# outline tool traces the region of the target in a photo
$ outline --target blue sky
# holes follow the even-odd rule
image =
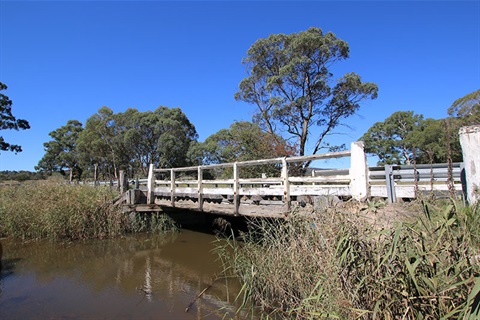
[[[480,1],[294,1],[179,1],[175,2],[157,1],[136,2],[124,1],[0,1],[0,80],[9,87],[4,93],[13,101],[13,112],[16,117],[27,119],[33,128],[25,131],[0,131],[6,141],[22,145],[24,151],[17,155],[5,152],[0,154],[0,170],[32,170],[44,154],[43,143],[51,139],[47,134],[74,118],[83,123],[101,107],[107,106],[119,113],[133,106],[141,111],[154,110],[159,106],[180,107],[197,129],[199,141],[239,120],[250,120],[255,107],[234,100],[233,96],[247,72],[241,62],[249,47],[258,39],[276,33],[300,32],[314,26],[333,32],[350,45],[350,58],[332,68],[336,77],[352,71],[360,74],[363,80],[378,83],[379,95],[377,100],[364,103],[358,115],[345,121],[352,129],[341,128],[338,135],[330,136],[331,143],[349,143],[356,140],[377,121],[382,121],[396,111],[412,110],[427,117],[442,118],[447,116],[446,110],[454,100],[480,88]]]

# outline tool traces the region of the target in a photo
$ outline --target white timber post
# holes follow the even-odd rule
[[[234,200],[233,198],[234,208],[234,214],[235,216],[239,215],[240,198],[239,193],[240,186],[239,181],[239,168],[237,163],[236,161],[233,165],[233,192]]]
[[[288,164],[285,157],[282,160],[282,175],[284,190],[283,202],[284,202],[287,211],[290,211],[291,207],[290,186],[288,174]]]
[[[203,211],[203,186],[202,182],[203,178],[203,172],[201,167],[199,165],[198,170],[198,186],[197,190],[198,208],[200,211]]]
[[[351,194],[353,198],[359,201],[365,201],[369,194],[368,167],[364,150],[364,141],[357,141],[351,143],[351,164],[349,172],[351,181],[350,182],[350,186]]]
[[[154,204],[154,195],[155,181],[154,170],[154,166],[155,165],[151,164],[149,166],[148,178],[147,187],[147,204]]]
[[[462,150],[464,166],[465,168],[466,188],[467,200],[470,205],[473,205],[478,202],[480,191],[480,125],[474,125],[460,128],[459,133],[460,142]]]
[[[171,197],[171,206],[174,207],[175,207],[175,191],[176,187],[175,180],[175,173],[174,169],[170,169],[171,183],[170,187]]]
[[[121,194],[125,193],[128,189],[128,181],[126,177],[125,171],[124,170],[120,170],[119,173],[119,186],[120,192]]]

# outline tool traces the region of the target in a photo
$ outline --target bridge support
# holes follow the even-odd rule
[[[466,185],[467,201],[472,205],[476,203],[480,195],[480,125],[463,127],[459,130],[461,148],[462,148],[463,158],[465,169]]]
[[[199,211],[203,211],[203,182],[203,174],[202,167],[199,166],[198,169],[198,184],[197,191],[198,209]]]
[[[239,176],[240,178],[239,171],[239,167],[236,161],[233,165],[233,180],[234,178],[233,187],[233,194],[234,200],[233,198],[234,210],[234,216],[235,216],[239,215],[240,197],[239,193],[240,189]]]
[[[288,171],[288,166],[287,159],[284,157],[282,160],[282,170],[281,174],[283,182],[284,190],[284,192],[283,201],[286,207],[286,211],[289,212],[291,208],[290,186],[289,182]]]
[[[155,181],[154,170],[154,165],[152,164],[150,164],[149,168],[147,186],[147,204],[154,204],[155,197],[154,196]]]
[[[175,191],[176,187],[175,178],[175,172],[172,168],[170,171],[171,175],[170,187],[171,197],[171,206],[174,207],[175,207]]]
[[[364,150],[364,142],[362,141],[351,142],[351,161],[350,174],[351,180],[350,184],[351,190],[351,194],[353,198],[359,201],[364,201],[369,195],[368,171],[368,167]]]

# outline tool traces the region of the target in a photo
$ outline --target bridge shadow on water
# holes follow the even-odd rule
[[[170,208],[164,212],[173,219],[180,228],[203,233],[228,237],[232,235],[232,231],[235,237],[241,237],[242,233],[246,233],[257,225],[259,220],[264,220],[266,221],[275,220],[275,218],[266,218],[225,215],[214,214],[199,212],[183,209]]]
[[[216,235],[222,233],[228,227],[232,229],[236,237],[242,232],[246,232],[248,229],[248,218],[243,216],[238,216],[211,214],[183,209],[170,208],[164,212],[172,219],[173,219],[180,228],[203,233]]]

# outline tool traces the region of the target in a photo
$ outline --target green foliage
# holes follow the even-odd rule
[[[462,122],[458,119],[450,118],[437,120],[429,118],[424,120],[422,115],[418,115],[411,111],[399,111],[394,113],[382,122],[376,123],[359,139],[365,141],[365,152],[379,157],[378,165],[391,164],[412,164],[415,156],[416,163],[436,163],[447,162],[450,156],[452,161],[457,162],[462,161],[462,154],[458,134],[458,130]]]
[[[174,231],[178,231],[178,227],[174,220],[167,215],[162,213],[158,213],[146,214],[137,213],[132,217],[131,224],[131,230],[136,233],[145,232],[149,232],[159,234],[163,234]]]
[[[460,98],[453,102],[453,103],[448,110],[448,114],[453,117],[462,118],[463,125],[476,125],[480,124],[480,89],[466,95],[466,96]]]
[[[41,180],[45,179],[45,175],[41,172],[33,172],[24,170],[18,171],[11,171],[7,170],[5,171],[0,171],[0,181],[7,181],[11,180],[18,181],[37,180]]]
[[[82,123],[76,120],[69,120],[66,125],[59,128],[49,133],[52,140],[48,142],[44,143],[45,154],[38,164],[35,168],[38,171],[43,171],[48,173],[59,172],[63,174],[65,169],[68,169],[70,174],[70,182],[75,175],[79,179],[81,175],[81,170],[79,167],[79,161],[76,146],[79,135],[83,130]]]
[[[258,39],[249,49],[243,63],[248,66],[249,76],[241,81],[239,85],[240,91],[235,94],[235,98],[257,106],[257,112],[253,118],[263,129],[270,133],[286,131],[298,141],[299,154],[304,156],[307,140],[312,126],[320,127],[320,133],[316,139],[313,153],[317,153],[324,146],[323,141],[326,135],[341,124],[342,120],[355,114],[360,107],[360,102],[367,99],[373,99],[377,97],[378,87],[373,83],[361,81],[360,76],[354,73],[347,73],[336,82],[329,68],[336,62],[347,59],[349,54],[348,44],[330,32],[324,34],[321,29],[312,27],[303,32],[290,34],[273,34],[266,38]]]
[[[11,130],[9,129],[18,130],[25,130],[30,128],[28,121],[23,119],[17,119],[13,116],[12,111],[12,102],[7,96],[2,93],[0,93],[0,130]],[[0,137],[0,151],[12,151],[16,153],[23,151],[20,145],[11,144],[5,141],[1,135]],[[4,83],[0,82],[0,92],[2,91],[7,89],[7,87]]]
[[[394,113],[382,122],[377,122],[359,139],[364,141],[365,145],[365,152],[379,156],[379,165],[388,164],[410,164],[412,161],[412,147],[411,143],[407,138],[411,132],[415,130],[421,123],[423,119],[423,115],[417,115],[412,111],[399,111]]]
[[[263,132],[258,125],[250,122],[242,121],[235,122],[227,129],[222,129],[216,133],[210,136],[202,143],[195,146],[195,151],[191,150],[195,155],[199,164],[212,164],[274,158],[294,155],[296,151],[294,146],[288,144],[287,141],[276,135]],[[247,167],[240,170],[241,177],[261,177],[262,172],[268,174],[269,176],[277,174],[279,170],[273,165],[264,165],[266,166]]]
[[[77,141],[77,147],[79,159],[81,166],[87,170],[97,167],[102,174],[104,180],[116,177],[118,163],[122,163],[122,157],[126,150],[121,149],[123,145],[119,136],[115,129],[114,122],[114,113],[110,108],[103,106],[97,113],[88,118],[84,129],[79,135]]]
[[[259,126],[253,123],[244,121],[232,123],[229,129],[223,129],[208,137],[203,144],[203,163],[208,164],[265,159],[287,156],[295,153],[294,147],[289,145],[285,140],[278,136],[274,136],[262,132]]]
[[[336,255],[342,268],[340,276],[344,289],[348,290],[355,309],[363,310],[366,314],[365,318],[394,318],[423,319],[431,317],[436,319],[453,317],[458,318],[468,317],[473,301],[469,296],[480,274],[480,269],[474,258],[479,250],[478,246],[473,246],[472,236],[478,237],[478,230],[471,230],[468,224],[472,222],[461,212],[456,211],[451,205],[435,208],[429,204],[425,204],[425,217],[420,217],[416,223],[398,224],[393,230],[385,230],[378,233],[366,232],[356,226],[346,225],[339,232]]]
[[[70,121],[64,126],[50,133],[53,140],[44,144],[46,153],[35,169],[49,173],[56,172],[63,172],[67,168],[73,174],[79,175],[84,171],[92,178],[97,172],[97,177],[108,179],[117,178],[119,170],[125,170],[130,177],[147,175],[148,167],[151,162],[157,167],[177,167],[190,165],[189,150],[196,140],[198,136],[194,127],[180,108],[170,108],[161,106],[154,111],[139,112],[136,108],[129,108],[123,113],[115,113],[109,108],[104,106],[88,119],[84,129],[81,123],[75,120]]]
[[[112,110],[103,106],[98,112],[87,120],[85,129],[80,135],[78,141],[79,156],[84,167],[91,172],[96,164],[102,175],[107,177],[116,176],[117,169],[129,170],[132,176],[136,174],[145,175],[148,171],[148,167],[151,162],[158,167],[176,167],[189,165],[188,152],[191,144],[196,140],[198,136],[194,127],[180,108],[169,108],[161,106],[154,111],[139,112],[136,108],[129,108],[123,113],[114,114]]]
[[[411,146],[417,148],[417,163],[436,163],[447,162],[449,157],[455,162],[462,162],[462,153],[458,133],[461,123],[458,119],[451,118],[436,120],[429,118],[423,121],[422,121],[420,125],[410,132],[406,139]]]
[[[252,304],[260,307],[265,318],[273,317],[293,319],[335,318],[346,319],[432,319],[455,318],[472,319],[479,314],[478,300],[480,296],[479,229],[478,207],[465,207],[460,204],[429,204],[423,205],[424,215],[412,222],[398,222],[393,228],[377,229],[360,217],[340,212],[323,212],[309,217],[294,215],[285,221],[257,221],[251,225],[248,234],[243,236],[244,242],[238,242],[232,238],[226,242],[220,238],[217,250],[227,273],[239,276],[243,285],[239,298],[245,308]]]
[[[50,181],[41,181],[20,184],[15,186],[0,186],[0,237],[7,236],[26,240],[31,239],[37,240],[45,238],[61,240],[69,240],[95,238],[109,238],[118,236],[131,232],[149,232],[162,233],[177,229],[171,219],[164,215],[154,215],[150,220],[145,217],[133,217],[132,221],[127,214],[123,213],[120,207],[114,206],[112,201],[117,194],[109,188],[71,185]]]

